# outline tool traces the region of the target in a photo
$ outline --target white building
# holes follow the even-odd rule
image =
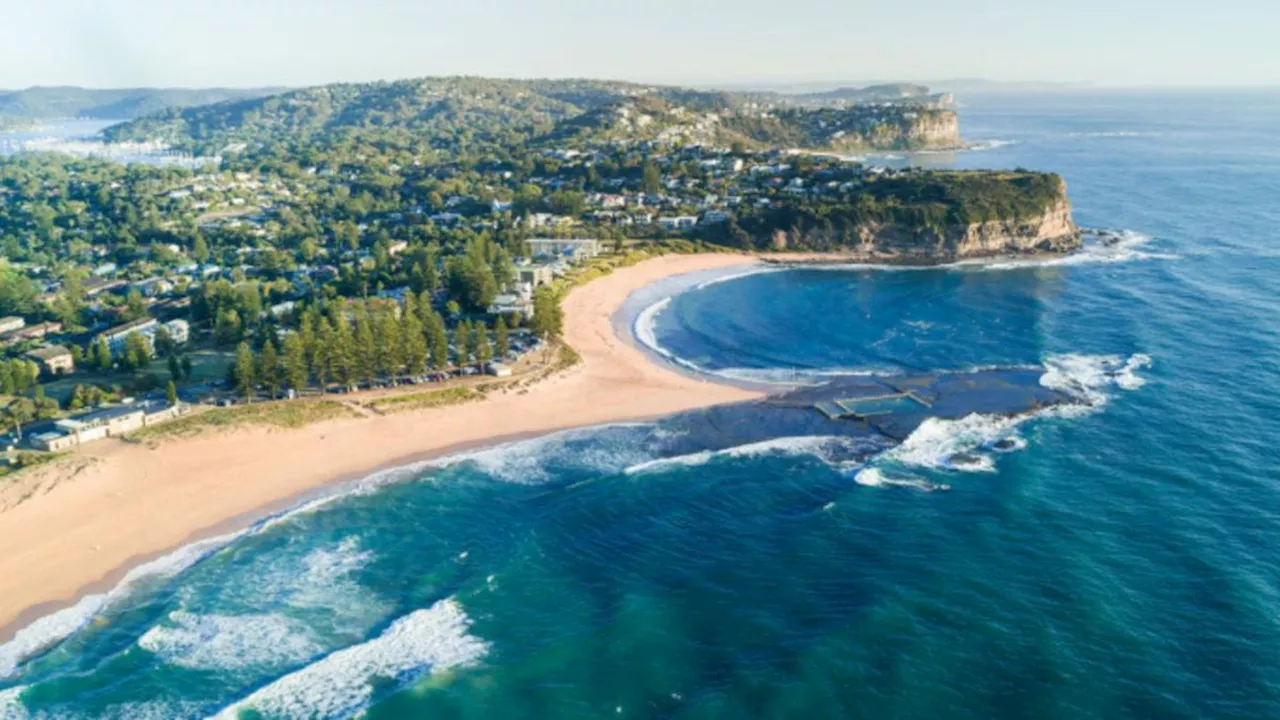
[[[659,217],[658,222],[659,226],[666,230],[676,231],[680,231],[694,228],[699,220],[696,216],[675,216],[671,217]]]
[[[149,343],[153,342],[155,332],[160,323],[154,318],[142,318],[105,331],[99,337],[105,340],[113,355],[118,354],[123,350],[126,339],[135,332],[140,333],[147,337]]]
[[[189,341],[190,333],[190,324],[185,320],[178,319],[167,322],[163,325],[170,337],[172,341],[178,344],[184,344]]]
[[[0,333],[12,332],[21,329],[25,327],[25,321],[22,317],[16,316],[7,316],[0,319]]]
[[[600,253],[600,245],[598,239],[559,239],[537,238],[528,240],[531,255],[535,257],[570,257],[575,259],[594,258]]]

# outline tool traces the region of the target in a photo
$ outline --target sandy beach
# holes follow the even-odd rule
[[[0,535],[6,542],[0,558],[0,643],[33,619],[75,602],[78,597],[117,582],[130,567],[203,537],[244,526],[336,481],[473,446],[588,425],[656,417],[693,408],[751,399],[758,394],[685,375],[659,365],[615,331],[611,318],[634,291],[662,279],[686,273],[753,264],[754,257],[720,254],[659,257],[618,271],[573,290],[565,302],[565,340],[580,353],[584,362],[521,393],[495,394],[482,402],[392,415],[328,421],[293,430],[245,428],[167,441],[155,447],[108,440],[84,447],[79,453],[87,462],[60,464],[56,469],[38,469],[41,491],[0,513]]]

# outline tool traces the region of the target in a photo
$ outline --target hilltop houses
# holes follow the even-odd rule
[[[577,260],[592,258],[596,257],[600,252],[600,242],[596,239],[563,239],[535,238],[527,241],[531,255],[535,258],[543,258],[562,257]]]

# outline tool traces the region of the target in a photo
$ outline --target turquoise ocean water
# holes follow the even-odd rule
[[[962,121],[970,139],[995,141],[984,151],[916,158],[933,166],[1046,168],[1064,173],[1081,224],[1125,232],[1123,241],[1067,260],[1037,264],[922,270],[796,270],[748,275],[691,289],[640,316],[640,337],[682,362],[732,379],[813,383],[837,373],[907,373],[1003,366],[1042,368],[1049,385],[1072,388],[1085,402],[1016,421],[979,416],[923,425],[900,446],[849,448],[849,441],[807,436],[671,455],[684,431],[679,420],[574,431],[380,475],[343,494],[263,523],[247,533],[208,541],[139,570],[119,588],[37,622],[0,649],[0,719],[51,717],[688,718],[789,717],[944,718],[1275,718],[1280,709],[1280,287],[1280,94],[1082,94],[963,98]]]

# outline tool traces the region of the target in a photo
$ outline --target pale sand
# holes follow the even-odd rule
[[[73,602],[88,591],[118,581],[128,567],[202,537],[246,525],[271,510],[279,510],[326,484],[467,446],[564,429],[620,421],[652,418],[693,408],[752,399],[756,393],[695,378],[658,365],[626,339],[618,338],[610,319],[634,290],[673,275],[756,263],[753,257],[719,254],[659,257],[619,271],[572,291],[565,302],[565,340],[582,354],[583,363],[522,393],[498,394],[478,403],[378,417],[329,421],[295,430],[242,429],[165,442],[154,449],[107,439],[81,450],[97,461],[66,478],[43,478],[42,493],[0,513],[0,643],[36,617]]]

